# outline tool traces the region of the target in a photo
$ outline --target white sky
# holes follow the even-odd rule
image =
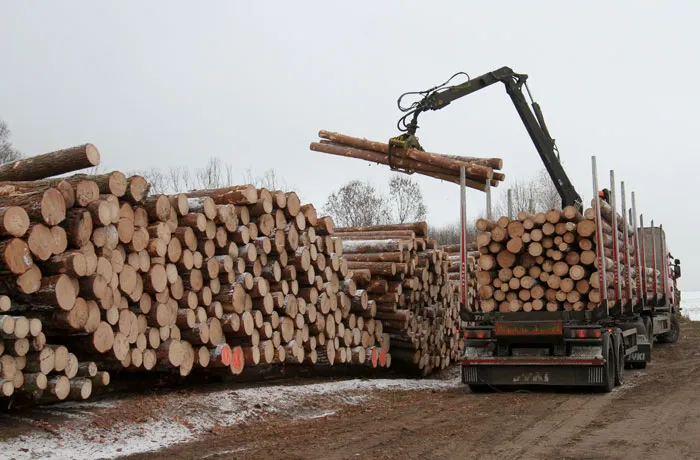
[[[13,131],[13,144],[28,155],[88,142],[98,145],[106,168],[125,170],[174,165],[196,167],[212,155],[236,165],[242,175],[248,167],[260,173],[273,166],[304,198],[321,208],[329,192],[350,179],[369,179],[383,188],[390,174],[387,167],[312,152],[307,148],[321,128],[377,140],[396,135],[396,99],[403,91],[431,88],[460,69],[476,76],[506,65],[529,76],[530,87],[543,110],[551,133],[557,140],[567,172],[585,199],[591,199],[590,154],[598,155],[600,176],[606,180],[610,168],[636,192],[639,211],[665,225],[672,253],[683,261],[682,288],[700,290],[700,252],[694,235],[698,228],[697,188],[699,167],[696,136],[700,119],[700,97],[697,90],[700,2],[573,2],[551,1],[507,2],[387,1],[323,2],[38,1],[0,0],[0,115]],[[454,103],[442,111],[423,114],[418,135],[428,151],[504,158],[507,177],[529,177],[543,166],[501,84]],[[439,225],[457,220],[458,187],[428,178],[419,178],[429,210],[429,223]],[[484,194],[469,192],[471,215],[483,209]]]

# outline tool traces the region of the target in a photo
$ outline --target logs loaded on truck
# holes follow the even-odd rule
[[[643,227],[643,215],[638,226],[633,193],[631,210],[626,207],[623,182],[621,213],[616,205],[614,180],[611,193],[606,190],[582,214],[573,206],[533,214],[520,212],[514,220],[504,216],[494,221],[483,219],[477,220],[478,269],[476,275],[476,301],[467,306],[466,315],[471,322],[464,330],[465,352],[462,362],[462,379],[475,390],[485,390],[495,385],[514,385],[531,384],[592,386],[608,391],[622,382],[625,367],[645,367],[650,360],[654,339],[664,342],[676,342],[679,331],[676,280],[680,275],[679,261],[672,266],[662,227]]]
[[[89,144],[0,166],[0,375],[0,396],[10,398],[13,404],[83,399],[117,381],[127,386],[132,376],[154,375],[180,379],[196,374],[256,378],[257,370],[300,366],[366,369],[396,367],[424,376],[459,359],[462,342],[457,332],[459,308],[456,282],[449,279],[447,254],[428,238],[427,223],[380,227],[335,229],[331,217],[318,217],[314,205],[301,203],[295,192],[272,191],[247,185],[169,195],[149,195],[149,185],[143,177],[125,175],[117,171],[105,174],[52,177],[99,164],[99,152]]]

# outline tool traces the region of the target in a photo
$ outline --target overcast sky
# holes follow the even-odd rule
[[[130,170],[173,165],[196,167],[213,155],[235,165],[241,176],[248,167],[259,173],[272,167],[304,198],[321,208],[329,192],[349,179],[367,179],[384,188],[390,174],[387,167],[308,151],[320,128],[383,141],[396,134],[396,99],[402,92],[432,87],[459,70],[476,76],[506,65],[529,76],[530,87],[559,146],[566,169],[581,195],[591,200],[590,155],[598,155],[600,177],[607,179],[610,168],[636,193],[638,210],[665,227],[671,251],[683,261],[682,288],[700,290],[700,251],[697,243],[698,217],[700,94],[697,90],[700,2],[566,2],[558,1],[490,2],[439,1],[269,2],[90,1],[36,2],[0,0],[0,117],[12,128],[14,145],[28,155],[88,142],[98,145],[106,169]],[[495,85],[439,111],[423,114],[418,135],[427,151],[503,158],[508,178],[532,176],[543,166],[502,85]],[[430,224],[441,225],[458,219],[458,187],[429,178],[418,178],[425,194]],[[473,191],[468,196],[471,216],[483,211],[484,194]]]

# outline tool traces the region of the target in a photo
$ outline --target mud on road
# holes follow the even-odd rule
[[[56,405],[50,413],[33,411],[14,424],[16,432],[34,430],[33,436],[22,438],[10,437],[0,443],[0,458],[55,458],[204,459],[473,459],[700,459],[700,322],[683,322],[681,341],[675,345],[656,345],[654,362],[643,371],[627,371],[625,384],[607,395],[556,391],[473,394],[459,382],[457,369],[437,380],[351,380],[303,385],[298,382],[253,388],[214,390],[208,393],[179,392],[145,396],[134,396],[114,402]],[[10,426],[7,418],[0,420],[0,430]],[[48,434],[39,423],[49,423]]]

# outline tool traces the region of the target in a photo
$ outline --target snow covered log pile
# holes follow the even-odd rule
[[[429,239],[427,222],[335,229],[334,234],[341,237],[344,255],[352,272],[352,278],[357,285],[366,292],[378,318],[391,339],[391,355],[395,364],[402,363],[403,367],[425,375],[436,369],[443,369],[458,359],[462,344],[458,335],[459,321],[458,281],[451,279],[451,263],[446,252],[438,248],[436,242]]]

